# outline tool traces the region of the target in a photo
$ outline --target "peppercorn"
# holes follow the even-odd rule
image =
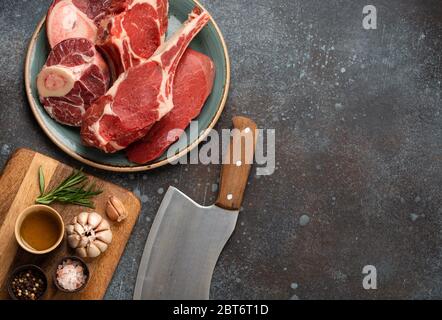
[[[40,298],[43,294],[45,290],[44,282],[39,273],[31,269],[21,271],[14,275],[11,283],[12,291],[16,298],[20,300],[36,300]]]

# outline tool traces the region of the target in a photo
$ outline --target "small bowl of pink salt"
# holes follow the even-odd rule
[[[64,258],[57,266],[54,276],[54,283],[57,288],[62,292],[71,293],[78,292],[85,288],[89,279],[90,274],[86,262],[80,258],[72,256]]]

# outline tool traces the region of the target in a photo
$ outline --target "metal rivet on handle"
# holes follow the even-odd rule
[[[250,128],[248,127],[247,126],[244,130],[245,133],[249,133],[250,132]]]
[[[242,165],[242,161],[240,160],[239,159],[236,163],[236,167],[237,165],[238,167]]]
[[[232,200],[233,199],[233,195],[232,194],[228,194],[227,196],[227,200]]]

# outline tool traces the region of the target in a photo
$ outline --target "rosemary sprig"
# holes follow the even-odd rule
[[[39,175],[39,180],[41,195],[36,199],[36,203],[43,204],[49,204],[55,201],[63,203],[68,203],[93,208],[95,208],[91,198],[102,193],[102,190],[95,189],[95,183],[88,186],[87,177],[82,171],[82,169],[73,171],[71,175],[66,178],[61,184],[52,190],[44,194],[44,178],[43,171],[40,166]]]

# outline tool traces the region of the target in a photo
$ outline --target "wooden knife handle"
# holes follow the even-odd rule
[[[225,209],[232,210],[239,210],[241,206],[251,167],[253,163],[256,141],[257,126],[253,121],[245,117],[233,117],[233,126],[232,135],[223,164],[221,171],[220,184],[218,197],[216,201],[216,205]]]

